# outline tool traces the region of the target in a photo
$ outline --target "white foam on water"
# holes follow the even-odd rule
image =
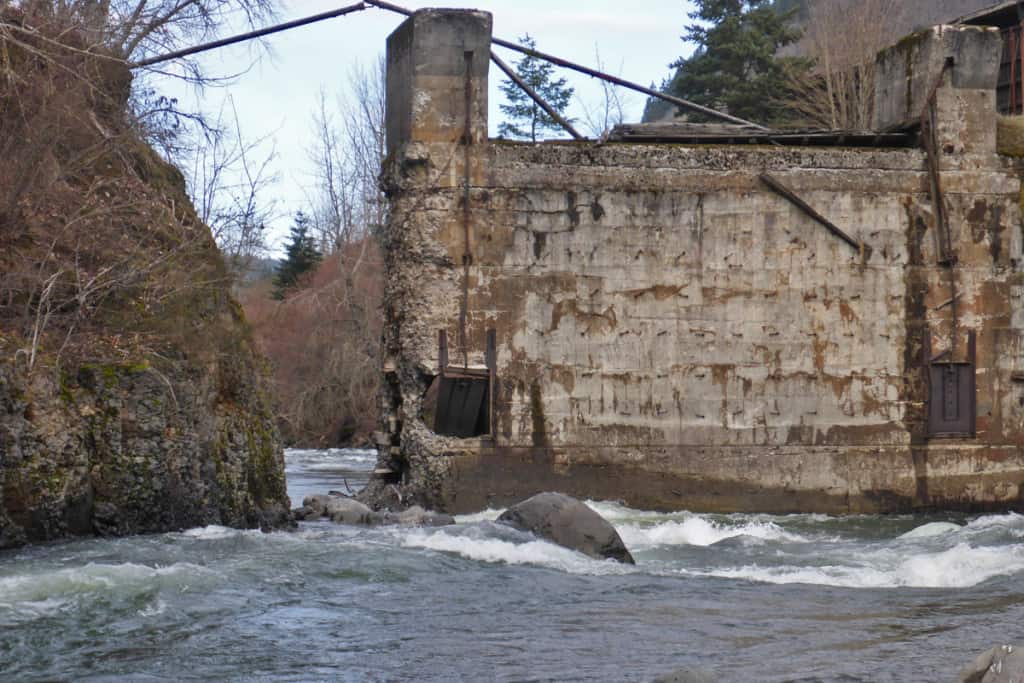
[[[324,450],[302,449],[285,449],[285,460],[286,470],[293,471],[330,471],[344,469],[359,471],[365,471],[371,469],[377,460],[377,451],[369,449],[332,449]]]
[[[611,523],[628,520],[632,521],[645,520],[673,519],[689,513],[681,512],[664,513],[631,508],[618,501],[601,501],[585,500],[585,504]]]
[[[458,524],[470,524],[488,521],[496,521],[499,516],[506,510],[504,509],[497,509],[489,508],[476,513],[453,516]]]
[[[138,611],[139,616],[146,617],[153,617],[164,613],[167,608],[167,604],[161,599],[157,599],[157,600]]]
[[[189,529],[181,533],[182,536],[195,539],[210,540],[216,540],[244,536],[259,536],[264,533],[257,529],[238,529],[215,525],[208,525],[208,526]]]
[[[883,588],[906,587],[929,588],[969,588],[995,577],[1011,575],[1024,570],[1024,546],[974,547],[964,542],[945,550],[907,555],[899,551],[889,550],[861,553],[849,558],[848,563],[813,567],[763,567],[756,565],[698,571],[679,570],[684,574],[732,578],[778,584],[798,583],[857,588]]]
[[[957,532],[963,528],[962,526],[951,522],[930,522],[915,528],[897,537],[903,539],[926,538]]]
[[[965,528],[968,530],[978,530],[1005,529],[1009,531],[1024,532],[1024,515],[1016,513],[1011,512],[1004,514],[999,514],[985,515],[968,522]]]
[[[714,521],[699,515],[689,515],[680,521],[671,520],[650,525],[644,524],[617,524],[617,529],[628,547],[647,547],[680,545],[709,546],[730,538],[745,537],[768,541],[795,542],[809,542],[807,538],[784,530],[776,523],[759,519],[738,521],[735,523]]]
[[[0,608],[19,609],[23,606],[30,609],[33,602],[37,605],[46,601],[56,600],[62,602],[83,595],[94,593],[132,591],[154,587],[171,587],[186,591],[192,583],[215,574],[210,570],[192,563],[177,563],[164,567],[151,567],[132,563],[116,564],[89,563],[81,567],[58,569],[19,575],[0,577]]]
[[[575,574],[620,574],[634,571],[633,565],[625,565],[613,560],[597,560],[569,549],[541,540],[518,543],[495,538],[477,538],[449,533],[443,530],[431,532],[415,530],[401,538],[401,546],[453,553],[472,560],[515,565],[537,565]]]
[[[974,547],[964,542],[939,553],[912,556],[901,563],[899,574],[901,583],[897,585],[959,588],[977,585],[993,577],[1012,574],[1024,570],[1024,546]]]
[[[307,464],[303,466],[303,471],[316,472],[338,472],[342,473],[355,471],[360,472],[364,469],[362,461],[351,461],[347,460],[340,460],[327,463],[321,463]]]

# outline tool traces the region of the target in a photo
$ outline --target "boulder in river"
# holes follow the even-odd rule
[[[1002,645],[991,648],[980,655],[961,670],[957,679],[957,683],[1019,683],[1024,680],[1024,648],[1010,645]]]
[[[375,525],[382,523],[383,515],[375,512],[367,506],[351,498],[339,497],[329,497],[324,513],[334,522],[344,524]]]
[[[399,512],[379,512],[353,498],[340,495],[322,495],[318,494],[304,498],[302,507],[292,511],[296,519],[308,521],[329,517],[334,523],[361,525],[440,526],[454,524],[455,520],[451,515],[429,511],[419,506],[413,506]]]
[[[661,675],[654,679],[652,683],[716,683],[717,679],[712,673],[696,667],[686,666],[672,672]]]
[[[611,558],[623,563],[634,564],[634,560],[614,527],[596,512],[582,502],[562,493],[547,492],[536,495],[509,508],[499,517],[498,521],[522,530],[531,532],[547,540],[598,559]]]
[[[293,515],[298,519],[315,519],[326,515],[326,509],[331,497],[330,495],[315,494],[304,498],[302,502],[302,507],[293,511]]]

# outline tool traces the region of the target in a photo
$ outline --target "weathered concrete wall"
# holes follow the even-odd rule
[[[387,367],[390,388],[383,407],[390,444],[381,462],[403,473],[405,493],[456,512],[500,504],[550,488],[650,508],[834,512],[1018,505],[1024,469],[1020,451],[1024,390],[1010,379],[1020,362],[1020,235],[1019,182],[1009,162],[997,156],[977,104],[987,102],[968,77],[946,79],[939,93],[943,145],[942,180],[959,260],[954,269],[938,265],[925,156],[917,150],[551,143],[458,142],[459,116],[446,116],[453,134],[395,140],[389,168],[392,215],[388,226]],[[455,439],[436,436],[422,420],[423,396],[438,370],[437,329],[458,340],[464,300],[469,363],[482,363],[486,328],[498,330],[496,438]],[[952,329],[948,283],[958,279],[958,337],[978,331],[978,438],[929,442],[925,436],[922,331],[931,328],[936,352],[948,347]],[[832,235],[758,180],[768,171],[865,246],[858,251]],[[470,186],[467,238],[463,182]],[[984,53],[987,41],[961,41]],[[946,102],[971,102],[971,107],[941,107]]]

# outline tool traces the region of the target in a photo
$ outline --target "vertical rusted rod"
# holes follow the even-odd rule
[[[1018,77],[1020,81],[1017,85],[1017,93],[1020,100],[1020,112],[1024,115],[1024,20],[1017,29],[1017,40],[1019,51],[1020,65],[1018,69]],[[1010,113],[1017,113],[1016,102]],[[1019,4],[1017,9],[1020,10]]]
[[[444,377],[449,363],[448,346],[447,335],[446,330],[441,329],[438,334],[439,351],[438,355],[439,363],[439,376]]]
[[[580,140],[585,138],[575,128],[550,105],[506,63],[491,50],[491,60],[521,89],[554,120],[575,139]]]
[[[470,244],[470,217],[471,163],[473,87],[472,80],[473,52],[467,50],[464,54],[465,64],[464,101],[465,117],[462,143],[464,152],[463,195],[463,225],[464,237],[462,297],[460,308],[459,344],[462,351],[464,368],[468,368],[468,345],[467,326],[470,266],[472,259]]]
[[[1010,67],[1008,113],[1012,115],[1017,112],[1017,89],[1016,85],[1017,77],[1017,65],[1018,53],[1017,44],[1018,30],[1012,27],[1007,34],[1007,53],[1009,57],[1009,69]]]
[[[488,410],[489,432],[492,438],[496,438],[497,430],[497,421],[495,415],[495,397],[497,386],[496,378],[497,368],[496,329],[492,328],[487,330],[486,349],[486,363],[488,370]]]

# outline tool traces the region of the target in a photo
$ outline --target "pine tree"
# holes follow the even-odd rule
[[[322,253],[317,249],[313,236],[309,233],[311,226],[311,219],[301,210],[296,213],[293,225],[290,229],[290,241],[286,249],[286,258],[278,265],[273,282],[274,286],[273,297],[278,300],[284,299],[289,289],[296,287],[302,275],[315,268],[322,259]]]
[[[769,0],[696,0],[696,9],[688,15],[695,23],[687,26],[683,40],[697,44],[698,48],[691,57],[678,60],[669,66],[677,69],[674,77],[665,87],[666,92],[758,123],[785,123],[794,113],[787,111],[784,104],[789,74],[810,68],[811,60],[793,57],[777,57],[778,50],[800,38],[800,30],[792,25],[792,11],[780,14]],[[704,120],[693,115],[693,120]]]
[[[511,79],[505,79],[499,86],[508,103],[499,106],[508,119],[500,124],[498,129],[500,136],[528,140],[535,142],[547,132],[561,131],[561,126],[541,108]],[[558,114],[563,116],[575,90],[568,86],[565,78],[553,79],[554,68],[550,63],[530,55],[526,55],[515,63],[516,73],[541,96]],[[527,33],[517,42],[530,49],[535,49],[535,41]]]

